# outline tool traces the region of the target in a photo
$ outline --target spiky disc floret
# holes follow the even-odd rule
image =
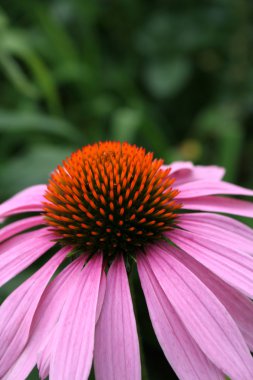
[[[173,180],[169,175],[170,169],[164,170],[161,167],[164,161],[153,159],[153,153],[148,153],[143,149],[127,143],[107,142],[102,142],[97,144],[86,146],[74,153],[55,170],[51,177],[45,196],[47,200],[44,205],[44,209],[46,221],[63,244],[68,244],[80,249],[94,253],[100,249],[107,256],[115,255],[117,252],[132,253],[137,249],[162,238],[164,232],[172,228],[175,218],[174,211],[181,207],[174,199],[179,192],[172,188]]]

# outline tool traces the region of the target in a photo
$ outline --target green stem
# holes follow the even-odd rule
[[[135,271],[134,268],[129,276],[129,278],[130,288],[131,292],[134,310],[135,315],[136,319],[137,330],[139,341],[140,352],[141,360],[142,376],[142,380],[149,380],[148,372],[146,362],[144,353],[142,337],[140,331],[138,321],[137,305],[137,301],[134,283],[135,279],[134,280],[135,275]]]

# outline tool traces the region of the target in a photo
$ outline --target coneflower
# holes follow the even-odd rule
[[[52,248],[51,258],[6,299],[0,309],[0,378],[6,380],[24,380],[37,363],[41,379],[60,380],[87,380],[94,360],[95,380],[141,380],[140,356],[137,331],[127,273],[136,262],[142,287],[155,333],[167,359],[180,380],[207,380],[224,379],[226,374],[234,380],[253,380],[253,362],[250,352],[253,348],[253,306],[250,300],[253,296],[253,229],[218,212],[253,217],[253,204],[239,199],[216,196],[220,194],[252,196],[253,191],[222,181],[224,169],[213,166],[195,166],[188,162],[176,162],[166,166],[143,149],[127,143],[102,142],[79,149],[53,172],[48,185],[36,185],[21,192],[0,205],[0,219],[5,220],[12,215],[26,213],[26,217],[5,226],[0,230],[0,285],[4,284],[25,269]]]

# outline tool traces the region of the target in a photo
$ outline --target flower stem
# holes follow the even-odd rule
[[[138,320],[137,315],[138,317],[137,308],[138,310],[137,303],[137,299],[136,295],[135,288],[136,270],[132,270],[130,275],[129,278],[130,287],[132,298],[135,316],[136,318],[137,331],[139,340],[140,354],[141,358],[142,378],[142,380],[149,380],[148,372],[146,364],[145,356],[143,346],[143,342],[139,327]]]

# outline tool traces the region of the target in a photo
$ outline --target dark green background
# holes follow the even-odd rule
[[[2,0],[0,12],[0,196],[1,201],[27,186],[47,181],[49,174],[62,159],[72,151],[85,144],[107,139],[133,142],[155,152],[156,157],[163,157],[167,163],[176,160],[190,160],[200,164],[216,164],[225,166],[227,170],[226,179],[253,188],[253,130],[252,126],[253,110],[253,77],[252,54],[253,27],[252,20],[253,3],[249,0],[224,0],[210,1],[184,0],[150,1],[130,0],[106,1],[84,0],[21,0]],[[144,350],[150,380],[167,379],[170,370],[157,343],[151,328],[141,290],[137,287],[138,313]],[[22,275],[2,289],[5,295],[23,279]]]

